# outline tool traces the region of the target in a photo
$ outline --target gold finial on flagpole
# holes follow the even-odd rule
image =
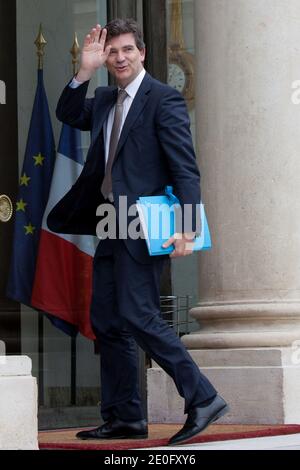
[[[38,64],[38,69],[41,70],[43,69],[43,64],[44,48],[47,43],[47,42],[44,38],[42,32],[42,24],[40,24],[39,31],[38,35],[34,43],[35,44],[37,48]]]
[[[80,49],[77,36],[77,35],[76,31],[74,35],[74,40],[73,45],[70,51],[70,52],[72,56],[73,74],[74,75],[78,72],[77,67],[79,63],[79,59]]]

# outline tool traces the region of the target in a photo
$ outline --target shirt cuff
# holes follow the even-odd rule
[[[77,88],[85,82],[81,82],[77,80],[76,80],[75,76],[71,82],[70,81],[69,87],[73,89],[76,89]]]

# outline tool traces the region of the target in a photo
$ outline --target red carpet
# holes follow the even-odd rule
[[[40,449],[88,450],[121,450],[145,448],[163,446],[167,445],[169,438],[179,430],[182,425],[159,424],[149,425],[150,434],[148,439],[136,440],[92,440],[80,441],[74,436],[80,429],[68,429],[56,431],[43,431],[39,433],[39,445]],[[261,437],[300,433],[300,425],[212,425],[201,434],[189,440],[187,444],[238,439],[252,438]]]

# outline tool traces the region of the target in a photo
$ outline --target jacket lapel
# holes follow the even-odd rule
[[[114,161],[115,162],[121,149],[125,142],[127,138],[129,132],[134,123],[143,109],[149,97],[149,92],[151,88],[151,82],[152,78],[147,72],[143,80],[133,101],[126,118],[122,129],[118,144]]]
[[[100,104],[98,109],[96,109],[95,116],[95,121],[96,125],[93,131],[92,143],[94,143],[98,136],[106,120],[111,109],[115,104],[117,100],[118,90],[115,86],[114,88],[107,89],[99,96],[98,100]]]

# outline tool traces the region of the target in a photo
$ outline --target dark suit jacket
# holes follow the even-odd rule
[[[112,169],[112,179],[115,204],[118,213],[118,197],[123,195],[128,197],[128,207],[136,202],[139,196],[163,194],[166,185],[172,185],[181,204],[192,204],[193,212],[193,228],[196,229],[195,206],[200,202],[200,176],[193,148],[188,115],[184,100],[176,90],[154,79],[147,72],[129,110],[121,133],[115,158]],[[88,81],[75,89],[70,88],[68,83],[61,96],[56,111],[59,120],[78,129],[91,131],[91,143],[83,171],[74,185],[50,213],[48,217],[48,225],[51,230],[58,233],[89,234],[95,235],[97,222],[96,209],[104,201],[100,190],[105,170],[105,160],[103,127],[110,111],[117,99],[117,87],[100,87],[96,89],[94,98],[86,99]],[[132,240],[128,238],[125,242],[130,254],[141,263],[151,262],[144,239]]]

